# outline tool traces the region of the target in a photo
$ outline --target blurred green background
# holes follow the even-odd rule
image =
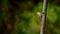
[[[43,0],[0,0],[0,34],[40,34],[41,21],[42,20],[38,18],[37,12],[42,12],[43,2]],[[60,7],[59,3],[60,5],[60,0],[48,0],[47,12],[46,23],[45,30],[45,34],[60,34]]]

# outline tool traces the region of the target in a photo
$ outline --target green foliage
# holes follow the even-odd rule
[[[14,10],[15,11],[15,14],[14,15],[15,18],[16,20],[14,24],[14,28],[11,34],[39,34],[39,32],[36,31],[37,21],[38,23],[41,23],[41,21],[40,22],[38,17],[37,14],[36,14],[37,12],[42,12],[42,7],[43,7],[42,2],[38,3],[35,7],[34,5],[27,3],[24,2],[20,4],[19,7],[21,7],[23,11],[19,11],[20,10],[20,8],[19,9],[18,11],[16,10],[16,11]],[[47,8],[47,18],[46,19],[47,22],[46,23],[47,26],[46,26],[47,28],[45,33],[49,33],[49,34],[60,34],[59,30],[60,31],[60,27],[59,27],[60,26],[60,7],[57,6],[49,3]],[[2,13],[0,13],[1,15],[0,15],[1,16],[0,19],[3,19],[5,21],[5,23],[7,23],[8,19],[7,15],[5,11],[2,11]],[[33,10],[32,11],[28,10],[31,7],[33,6]],[[3,5],[6,5],[6,2],[5,3],[2,3]],[[20,14],[20,12],[24,12]],[[19,18],[19,17],[22,17],[22,18]],[[16,13],[17,12],[17,14]],[[7,1],[7,0],[6,0]],[[28,1],[27,2],[28,2]],[[19,14],[18,13],[19,13]],[[0,20],[1,21],[1,20]],[[1,23],[0,23],[1,24]],[[1,26],[1,25],[0,26]],[[39,26],[40,26],[40,25]]]

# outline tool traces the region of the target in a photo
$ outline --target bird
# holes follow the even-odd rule
[[[42,20],[42,13],[41,12],[37,12],[37,14],[38,18]]]

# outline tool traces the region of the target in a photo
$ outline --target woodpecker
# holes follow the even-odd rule
[[[37,12],[38,18],[42,20],[42,13],[41,12]]]

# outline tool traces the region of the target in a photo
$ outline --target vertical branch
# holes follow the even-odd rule
[[[41,30],[40,34],[44,34],[44,27],[46,23],[46,17],[47,5],[47,0],[44,0],[43,5],[43,9],[42,14],[43,12],[42,17],[42,21],[41,26]]]

